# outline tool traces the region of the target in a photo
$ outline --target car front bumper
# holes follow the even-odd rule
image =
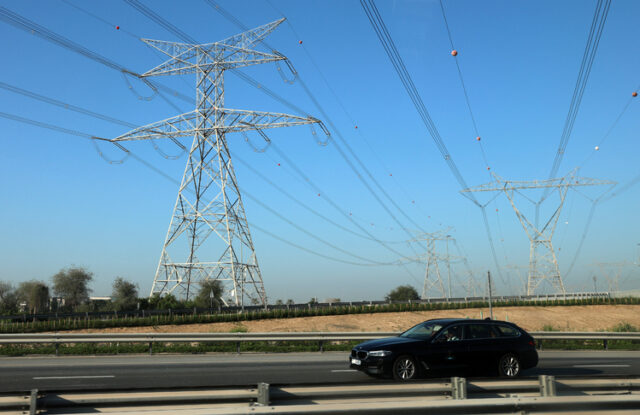
[[[349,359],[350,368],[365,372],[369,374],[378,376],[386,374],[391,373],[391,368],[393,361],[391,356],[386,357],[367,357],[366,359],[362,360],[351,357]]]

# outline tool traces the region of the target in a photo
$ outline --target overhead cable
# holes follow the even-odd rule
[[[555,178],[565,153],[580,106],[593,64],[606,21],[609,9],[611,4],[611,0],[598,0],[592,21],[586,46],[583,55],[572,97],[557,151],[552,166],[549,176],[549,179]],[[550,192],[546,190],[543,195],[543,199]]]

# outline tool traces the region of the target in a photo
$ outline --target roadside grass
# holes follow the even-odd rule
[[[242,342],[236,343],[230,342],[168,343],[153,343],[152,348],[153,354],[163,353],[180,354],[225,353],[280,353],[303,352],[319,352],[321,347],[320,342],[310,341],[298,341],[296,342]],[[59,344],[57,355],[106,355],[129,354],[149,354],[149,343],[128,343],[124,344],[108,343],[93,343],[89,344]],[[56,355],[56,347],[51,344],[29,344],[25,345],[0,345],[0,356],[51,355]],[[349,342],[323,342],[322,351],[349,351],[359,342],[355,341]]]
[[[176,314],[139,317],[133,317],[102,319],[83,318],[37,321],[14,321],[4,320],[0,321],[0,333],[31,333],[57,331],[65,331],[83,329],[99,329],[121,327],[143,327],[167,325],[200,324],[227,322],[236,322],[240,328],[243,321],[338,315],[378,313],[426,311],[463,309],[474,308],[488,308],[488,302],[482,301],[474,301],[463,303],[410,303],[375,305],[360,305],[356,306],[344,305],[323,308],[293,309],[281,309],[240,313],[212,314]],[[640,298],[634,297],[626,298],[595,298],[585,299],[529,301],[513,300],[497,301],[493,303],[493,307],[536,306],[569,306],[592,305],[635,305],[640,304]]]
[[[569,350],[601,350],[605,348],[602,340],[536,340],[536,343],[540,349]],[[608,340],[606,348],[610,350],[640,350],[640,342],[633,340]],[[639,332],[638,327],[623,321],[605,331],[614,332]],[[541,331],[549,332],[562,330],[551,325],[544,325]]]

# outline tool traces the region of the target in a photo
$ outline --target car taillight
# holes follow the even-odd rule
[[[535,347],[535,342],[532,340],[531,339],[528,343],[530,346]]]

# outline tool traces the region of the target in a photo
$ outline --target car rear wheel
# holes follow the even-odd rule
[[[519,375],[521,371],[521,364],[517,356],[511,353],[503,355],[499,360],[498,365],[498,372],[501,377],[515,377]]]
[[[418,367],[416,363],[415,359],[408,355],[404,355],[397,358],[393,365],[393,375],[394,379],[404,381],[415,379],[418,375]]]

